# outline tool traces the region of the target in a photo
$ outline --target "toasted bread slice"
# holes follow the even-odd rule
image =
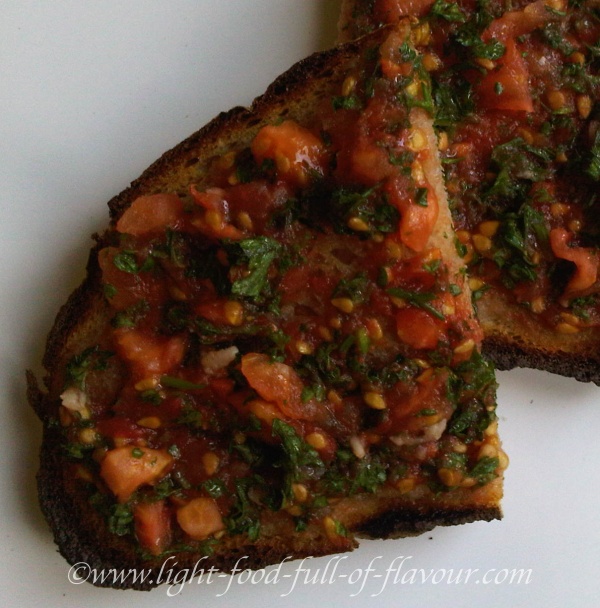
[[[510,4],[494,1],[485,3],[390,0],[348,0],[343,4],[339,38],[347,39],[399,18],[414,17],[413,40],[423,52],[432,77],[436,122],[456,228],[461,239],[475,290],[480,321],[485,334],[484,348],[499,368],[532,367],[600,384],[600,304],[598,208],[600,137],[598,126],[598,100],[600,93],[600,66],[593,48],[600,38],[597,2],[519,2]]]
[[[387,538],[420,533],[433,527],[501,517],[502,473],[508,463],[496,433],[494,371],[480,356],[481,332],[474,315],[463,263],[457,253],[431,121],[425,110],[427,88],[411,86],[415,76],[426,79],[421,60],[408,42],[408,26],[400,24],[296,64],[248,108],[226,112],[157,161],[125,191],[110,201],[111,223],[91,253],[87,278],[60,312],[46,345],[44,391],[29,374],[29,397],[44,426],[39,487],[41,504],[61,553],[70,563],[87,562],[95,585],[148,589],[161,583],[157,573],[168,556],[170,571],[191,571],[201,557],[204,566],[229,571],[244,556],[244,567],[257,568],[292,557],[315,556],[354,549],[360,536]],[[126,574],[120,578],[100,575],[113,569]],[[135,572],[150,572],[142,581]]]

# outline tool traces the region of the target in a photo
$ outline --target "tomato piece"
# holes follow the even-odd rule
[[[100,475],[117,498],[120,503],[126,502],[139,487],[156,482],[166,474],[173,461],[172,457],[165,451],[131,446],[123,446],[107,452],[100,465]]]
[[[110,286],[110,296],[107,296],[111,306],[116,310],[122,310],[139,303],[141,299],[151,303],[163,300],[167,294],[167,289],[163,281],[151,273],[133,273],[120,270],[115,263],[115,257],[122,251],[114,247],[106,247],[99,252],[98,260],[102,273],[102,281],[105,286]]]
[[[314,405],[310,402],[302,403],[302,393],[304,386],[302,381],[293,368],[283,363],[272,361],[268,355],[253,353],[248,353],[242,357],[241,368],[242,373],[252,387],[265,401],[276,404],[280,411],[291,418],[305,419],[311,417],[314,413]]]
[[[114,417],[98,421],[97,426],[99,432],[104,436],[120,443],[133,442],[147,438],[148,434],[148,430],[137,425],[128,418]]]
[[[151,503],[140,503],[136,504],[133,510],[134,524],[135,533],[140,545],[152,555],[158,555],[164,551],[169,545],[171,541],[171,521],[170,512],[164,500]]]
[[[543,26],[550,21],[557,18],[556,14],[551,12],[548,7],[549,3],[548,0],[538,0],[519,10],[505,12],[500,18],[494,20],[482,34],[482,40],[487,41],[493,38],[503,42],[510,38],[514,39],[532,32],[536,29]]]
[[[409,16],[412,17],[420,17],[426,14],[429,8],[433,5],[435,0],[376,0],[373,13],[376,20],[382,23],[394,23],[403,17]]]
[[[497,68],[489,71],[477,86],[477,91],[483,105],[488,109],[499,110],[533,112],[533,102],[529,82],[529,72],[524,59],[518,49],[514,40],[508,39],[506,43],[506,50],[504,56],[499,60]]]
[[[120,356],[130,363],[135,376],[142,379],[159,376],[168,372],[181,362],[184,356],[186,343],[184,338],[180,336],[168,337],[149,334],[135,329],[120,329],[115,331],[116,345]]]
[[[409,307],[398,309],[396,316],[396,321],[397,335],[403,342],[416,349],[432,350],[436,348],[440,340],[444,334],[443,326],[425,310]]]
[[[563,298],[568,301],[577,295],[593,286],[596,282],[598,277],[598,265],[600,260],[597,252],[589,248],[577,247],[570,247],[569,243],[574,235],[563,228],[555,228],[550,231],[550,243],[553,253],[557,258],[569,261],[575,263],[575,271],[568,283],[566,288],[563,294]]]
[[[139,236],[163,230],[167,227],[175,228],[182,218],[183,214],[183,203],[176,194],[155,194],[137,197],[117,222],[116,226],[117,232]]]
[[[227,197],[227,192],[220,188],[210,188],[205,191],[199,191],[193,184],[190,188],[190,192],[197,205],[204,209],[204,213],[199,216],[194,218],[191,223],[204,234],[214,238],[240,240],[244,237],[244,232],[231,224],[230,211],[230,207]]]
[[[400,211],[401,215],[399,233],[401,241],[416,252],[422,252],[426,247],[439,215],[439,203],[433,189],[427,188],[426,204],[419,204],[408,196],[396,180],[392,180],[386,187],[391,203]]]
[[[251,145],[251,150],[256,162],[260,164],[268,159],[274,161],[280,178],[294,185],[303,186],[308,183],[311,170],[323,174],[327,161],[324,145],[320,138],[290,119],[278,125],[269,125],[262,128],[255,137]]]
[[[378,428],[379,432],[385,434],[393,434],[405,431],[416,432],[430,425],[432,421],[429,416],[421,416],[415,415],[425,410],[435,411],[434,419],[448,418],[452,412],[452,406],[447,397],[447,382],[448,376],[446,372],[432,373],[427,379],[419,382],[407,393],[401,385],[393,388],[385,396],[388,407],[387,418]]]
[[[225,528],[219,508],[217,504],[213,499],[206,497],[199,497],[192,500],[178,509],[176,515],[178,523],[184,532],[194,540],[203,540]]]

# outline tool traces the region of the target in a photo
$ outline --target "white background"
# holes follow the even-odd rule
[[[0,497],[0,605],[9,606],[120,607],[143,601],[146,607],[229,606],[241,603],[247,608],[276,604],[280,606],[462,606],[511,607],[595,606],[600,595],[600,563],[599,470],[600,388],[524,369],[499,374],[500,429],[511,463],[506,479],[503,521],[440,529],[415,539],[363,543],[360,549],[340,561],[333,579],[320,580],[329,558],[308,562],[292,592],[297,564],[286,564],[279,573],[279,582],[271,584],[220,578],[209,584],[188,584],[177,597],[168,597],[166,586],[147,594],[115,591],[68,583],[68,566],[56,551],[48,529],[38,509],[35,482],[41,428],[25,400],[24,369],[39,370],[44,338],[59,307],[82,277],[92,232],[103,229],[108,217],[105,203],[162,153],[224,109],[247,103],[293,62],[334,42],[338,0],[1,0],[0,5],[0,371],[2,375]],[[413,569],[436,573],[436,580],[392,585],[394,574],[385,586],[386,569],[396,567],[400,556],[406,557],[400,576]],[[530,584],[483,584],[483,575],[490,568],[503,580],[511,569],[532,569]],[[448,583],[441,570],[479,569],[467,583]]]

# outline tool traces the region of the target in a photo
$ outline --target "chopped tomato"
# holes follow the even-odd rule
[[[304,386],[301,379],[292,367],[283,363],[272,361],[268,355],[253,353],[248,353],[242,357],[241,370],[251,387],[266,401],[277,405],[280,411],[291,418],[305,419],[314,416],[314,405],[310,402],[302,403],[302,393]]]
[[[550,231],[550,244],[553,252],[556,257],[575,263],[575,271],[570,280],[563,294],[563,298],[568,300],[574,297],[593,286],[596,282],[598,277],[598,267],[600,260],[598,252],[590,248],[576,247],[569,247],[573,234],[562,228],[555,228]]]
[[[138,440],[145,439],[148,435],[148,430],[137,425],[127,418],[116,417],[98,421],[97,426],[99,432],[104,436],[111,439],[117,443],[121,443],[134,442]]]
[[[185,340],[182,336],[167,337],[146,334],[141,331],[133,329],[120,329],[115,331],[116,343],[120,356],[129,362],[136,377],[142,379],[159,376],[168,372],[182,361],[185,353]]]
[[[199,191],[193,184],[190,188],[190,192],[194,200],[205,212],[191,221],[192,225],[199,229],[202,233],[214,238],[224,238],[236,240],[243,238],[244,232],[231,224],[229,204],[225,190],[218,188],[210,188],[205,191]]]
[[[178,509],[176,515],[178,523],[184,532],[194,540],[204,540],[210,536],[224,529],[225,527],[218,505],[213,499],[206,497],[199,497],[192,500]]]
[[[406,39],[409,32],[393,31],[380,47],[381,68],[386,77],[391,78],[395,78],[399,76],[406,76],[411,73],[412,66],[404,61],[399,50]]]
[[[167,227],[174,228],[182,218],[183,212],[183,203],[176,194],[155,194],[140,197],[134,200],[130,207],[126,210],[116,224],[117,232],[139,236],[163,230]]]
[[[490,70],[478,85],[477,90],[483,106],[489,109],[515,111],[533,112],[533,101],[530,89],[529,74],[525,61],[513,39],[508,39],[505,44],[506,48],[504,56],[499,60],[497,68]]]
[[[555,13],[549,10],[549,0],[538,0],[519,10],[505,12],[500,18],[494,20],[482,34],[482,40],[487,41],[493,38],[502,42],[528,34],[552,20],[557,18]]]
[[[135,534],[142,547],[153,555],[158,555],[164,551],[169,545],[171,541],[171,521],[170,512],[164,500],[160,500],[152,503],[140,503],[136,504],[133,510]]]
[[[111,288],[107,296],[111,306],[117,310],[122,310],[138,303],[142,300],[149,302],[155,302],[164,299],[167,293],[167,287],[157,274],[147,273],[140,274],[121,270],[115,261],[121,250],[115,247],[106,247],[98,253],[98,260],[102,273],[102,280],[104,285]]]
[[[261,164],[268,159],[274,161],[280,178],[285,180],[296,186],[303,186],[308,183],[311,170],[323,175],[327,160],[323,142],[309,130],[302,127],[292,120],[288,120],[278,125],[269,125],[262,128],[255,137],[251,145],[251,150],[257,163]]]
[[[390,198],[390,203],[396,207],[401,212],[400,229],[400,238],[403,243],[415,251],[420,252],[424,250],[428,242],[439,215],[439,206],[437,197],[431,188],[427,188],[427,194],[425,204],[419,204],[410,198],[406,194],[396,181],[392,179],[386,188]]]
[[[444,334],[443,326],[430,314],[425,310],[409,307],[398,309],[396,316],[396,324],[398,337],[405,343],[414,348],[430,350],[435,349]]]
[[[166,451],[129,446],[124,446],[108,451],[101,463],[100,474],[110,489],[116,496],[119,502],[125,503],[138,488],[147,484],[153,484],[166,474],[174,459]]]
[[[446,372],[432,373],[426,380],[418,382],[408,394],[401,385],[392,389],[386,396],[386,401],[388,405],[388,415],[386,419],[378,429],[381,433],[392,434],[404,431],[419,431],[436,419],[448,418],[452,407],[447,398],[447,381],[448,377]],[[418,414],[430,409],[431,414],[420,416]]]
[[[376,0],[374,8],[374,17],[381,23],[393,23],[404,17],[420,17],[426,14],[429,8],[434,4],[434,0]]]

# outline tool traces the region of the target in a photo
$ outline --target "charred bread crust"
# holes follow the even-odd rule
[[[51,527],[60,552],[70,564],[85,562],[94,572],[152,570],[153,574],[144,581],[103,578],[90,581],[100,586],[146,590],[159,584],[154,575],[160,571],[164,559],[143,557],[125,540],[108,532],[103,517],[88,503],[92,491],[69,474],[57,420],[66,362],[74,352],[95,343],[110,325],[108,308],[102,294],[98,251],[111,242],[114,231],[110,227],[98,240],[90,255],[86,278],[60,311],[48,339],[44,363],[47,373],[44,379],[45,391],[40,390],[32,373],[28,373],[28,394],[31,405],[44,424],[38,483],[41,508]],[[302,61],[274,82],[263,96],[257,99],[249,109],[237,108],[220,115],[205,127],[163,155],[124,191],[109,202],[112,226],[133,201],[142,194],[173,192],[185,197],[190,182],[202,185],[203,174],[201,165],[235,146],[242,149],[264,124],[285,117],[291,104],[295,115],[310,114],[312,105],[304,103],[314,89],[317,95],[328,90],[326,83],[357,58],[360,52],[380,42],[385,34],[383,30],[374,35]],[[501,518],[499,507],[438,500],[428,495],[425,500],[383,501],[379,504],[370,503],[358,510],[355,522],[350,521],[348,529],[351,533],[379,538],[406,536],[425,531],[439,525],[453,525],[480,519]],[[226,572],[231,571],[243,557],[243,568],[257,569],[290,558],[314,557],[352,549],[358,545],[353,538],[334,543],[322,530],[295,535],[274,533],[253,543],[242,537],[233,537],[222,543],[204,562]],[[197,553],[177,553],[174,571],[190,570],[204,555]],[[499,500],[501,491],[493,496]]]
[[[568,352],[552,352],[514,343],[501,336],[487,336],[483,343],[483,353],[492,360],[498,370],[504,371],[516,368],[527,368],[540,370],[567,377],[573,378],[581,382],[590,382],[600,386],[600,358],[583,354]]]

